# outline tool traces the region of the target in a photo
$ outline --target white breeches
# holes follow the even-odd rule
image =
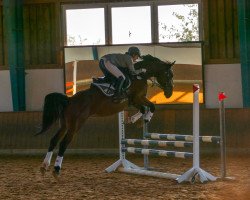
[[[125,77],[121,71],[114,65],[108,60],[104,59],[104,64],[107,70],[117,78],[122,77],[123,77],[124,81],[125,79]]]

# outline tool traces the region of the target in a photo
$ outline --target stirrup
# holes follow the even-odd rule
[[[98,83],[107,83],[108,81],[106,77],[100,77],[96,78],[94,77],[92,78],[93,82]]]

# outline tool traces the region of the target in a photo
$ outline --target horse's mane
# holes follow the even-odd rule
[[[166,60],[167,61],[163,61],[158,58],[155,57],[149,54],[147,55],[145,55],[141,56],[143,60],[143,61],[148,62],[165,62],[167,64],[172,65],[172,63],[171,62]]]
[[[153,56],[149,54],[147,55],[143,55],[142,58],[144,61],[155,62],[162,62],[159,58],[153,57]]]

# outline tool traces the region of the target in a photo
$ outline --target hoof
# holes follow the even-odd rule
[[[40,171],[43,176],[45,175],[46,171],[48,171],[48,166],[45,165],[47,164],[43,164],[40,168]]]
[[[43,177],[45,175],[46,171],[47,171],[45,167],[41,166],[43,167],[40,167],[40,171]]]
[[[55,166],[54,168],[54,172],[53,170],[52,174],[57,181],[59,180],[60,172],[60,167],[59,166]]]
[[[53,171],[52,173],[53,177],[57,180],[55,181],[59,181],[59,179],[60,173],[59,173],[55,171]]]

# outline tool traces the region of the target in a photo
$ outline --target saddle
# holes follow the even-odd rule
[[[106,76],[104,77],[92,78],[93,82],[92,81],[91,86],[97,87],[104,95],[110,97],[114,95],[115,93],[115,81],[113,81],[111,77],[106,77]],[[131,84],[131,81],[129,77],[126,77],[126,78],[125,82],[123,86],[123,90],[125,93]]]
[[[98,78],[92,78],[93,82],[92,81],[91,86],[97,87],[104,95],[110,97],[114,95],[115,91],[114,83],[111,82],[107,80],[108,79],[104,77],[100,77]]]

